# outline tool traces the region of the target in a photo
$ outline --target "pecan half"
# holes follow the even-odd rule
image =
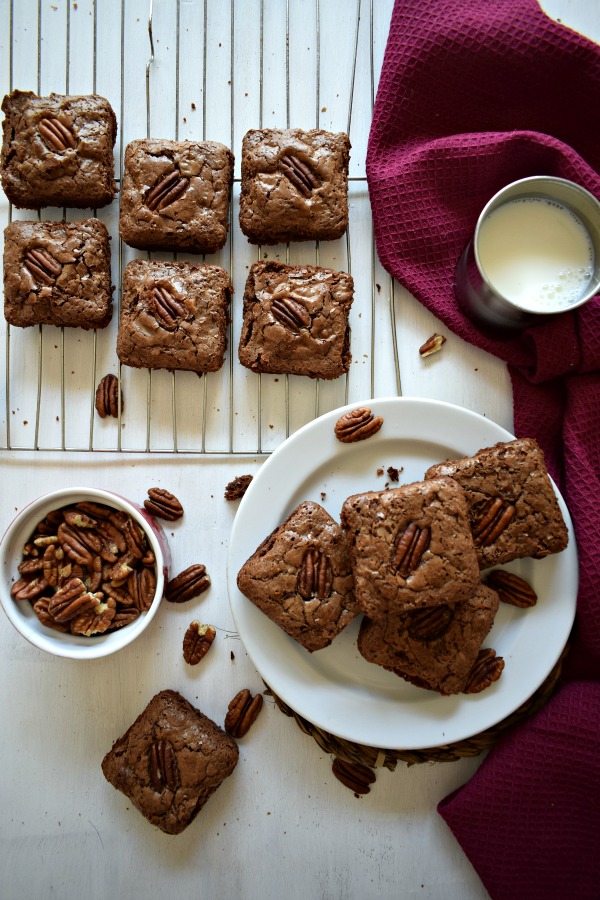
[[[423,608],[416,610],[409,615],[408,632],[410,636],[419,640],[428,641],[434,640],[442,636],[448,629],[454,617],[454,607],[445,604],[439,606]]]
[[[149,749],[149,771],[150,783],[156,792],[162,793],[166,788],[173,792],[177,790],[180,784],[179,769],[174,748],[170,741],[161,738],[154,740]]]
[[[537,602],[537,595],[528,582],[513,573],[500,569],[496,569],[489,573],[485,579],[485,584],[499,594],[500,600],[511,605],[523,608],[528,608],[534,606]]]
[[[187,629],[183,639],[183,652],[184,660],[190,665],[197,665],[205,656],[211,647],[216,635],[215,628],[211,625],[204,625],[194,620]]]
[[[56,152],[63,152],[69,148],[75,148],[76,144],[76,139],[72,128],[55,118],[45,117],[38,122],[38,130],[41,138],[48,148]]]
[[[169,330],[173,330],[176,326],[178,318],[187,318],[187,310],[183,303],[164,285],[155,285],[152,290],[152,302],[154,311],[158,324]]]
[[[420,356],[424,358],[429,356],[441,350],[442,346],[446,341],[446,338],[440,334],[434,333],[419,349]]]
[[[176,169],[167,175],[163,176],[147,194],[145,200],[145,205],[153,211],[161,211],[181,197],[187,188],[189,182],[187,178],[182,177],[178,169]]]
[[[61,565],[64,558],[64,551],[60,546],[50,545],[45,550],[42,562],[44,577],[48,585],[53,586],[57,586],[58,584],[62,566]]]
[[[242,498],[253,479],[253,475],[245,475],[241,476],[238,476],[228,483],[225,490],[224,497],[227,501],[233,501]]]
[[[327,555],[315,548],[311,548],[305,553],[297,580],[297,590],[304,599],[310,599],[316,597],[321,600],[330,596],[333,584],[333,573],[329,559]]]
[[[25,575],[32,574],[39,571],[42,571],[44,567],[44,563],[43,558],[36,558],[26,559],[18,566],[18,570],[21,575]],[[44,554],[49,550],[56,546],[51,544],[51,547],[47,548]]]
[[[225,719],[224,726],[225,730],[234,738],[241,738],[245,736],[254,723],[262,708],[263,704],[263,698],[261,694],[258,694],[253,697],[249,689],[241,689],[228,705],[228,711]]]
[[[139,610],[134,607],[119,607],[116,611],[111,624],[111,629],[114,630],[124,627],[130,624],[138,618],[140,614]]]
[[[41,283],[49,286],[53,284],[62,271],[62,266],[45,248],[31,248],[26,250],[23,260],[25,266],[34,277]]]
[[[58,539],[63,550],[68,557],[78,564],[85,566],[91,566],[93,561],[93,553],[90,551],[100,549],[95,547],[90,548],[87,544],[87,536],[80,529],[76,529],[63,522],[58,528]]]
[[[153,570],[145,566],[141,571],[135,571],[131,573],[127,582],[128,591],[134,606],[140,612],[147,611],[152,604],[156,590],[156,576]]]
[[[336,757],[332,765],[332,772],[339,781],[355,793],[355,795],[366,794],[370,792],[370,785],[376,781],[376,777],[374,772],[370,767],[357,763],[351,763]]]
[[[491,546],[501,534],[510,523],[514,517],[516,510],[514,505],[506,502],[499,496],[486,501],[480,506],[475,514],[472,529],[475,545],[479,547]]]
[[[165,596],[166,600],[173,603],[182,603],[198,596],[207,590],[210,585],[210,579],[206,572],[205,566],[201,564],[194,564],[183,571],[170,581],[167,585]]]
[[[95,610],[98,604],[98,598],[86,591],[85,583],[79,578],[72,578],[56,591],[49,602],[48,612],[60,624],[66,623],[85,612]]]
[[[35,577],[32,579],[22,578],[13,584],[10,592],[12,597],[17,600],[28,600],[32,601],[40,596],[45,591],[48,586],[44,577]]]
[[[336,423],[334,430],[336,436],[339,441],[346,443],[361,441],[371,437],[379,431],[383,423],[383,418],[379,416],[375,417],[369,408],[358,408],[348,413],[344,414]]]
[[[57,622],[48,610],[50,599],[46,597],[42,597],[33,604],[33,608],[41,624],[47,627],[65,634],[70,630],[68,625],[64,625]]]
[[[414,523],[410,523],[404,531],[399,532],[394,543],[392,554],[392,565],[405,580],[418,566],[430,543],[430,531],[428,527],[421,528]]]
[[[88,637],[97,634],[105,633],[112,625],[116,611],[116,603],[113,598],[108,598],[105,602],[101,602],[103,595],[101,593],[90,595],[97,598],[97,604],[95,608],[84,612],[70,622],[70,629],[73,634],[77,634]]]
[[[295,330],[309,326],[311,322],[310,314],[304,305],[298,301],[290,297],[281,297],[273,300],[271,307],[271,312],[274,318],[281,324]]]
[[[475,693],[479,693],[488,687],[499,678],[504,668],[504,658],[496,656],[495,650],[488,648],[480,651],[462,692],[466,694]]]
[[[107,374],[102,378],[97,387],[95,397],[95,407],[100,417],[104,418],[108,416],[117,418],[119,413],[119,379],[113,374]],[[124,407],[122,390],[121,392],[121,412]]]
[[[291,184],[306,198],[310,197],[314,189],[318,187],[319,183],[319,179],[310,164],[290,152],[280,158],[279,165],[282,172]]]
[[[175,495],[164,489],[158,488],[152,488],[148,490],[148,499],[144,501],[144,507],[153,515],[160,518],[171,521],[177,520],[183,516],[184,510],[182,505]]]

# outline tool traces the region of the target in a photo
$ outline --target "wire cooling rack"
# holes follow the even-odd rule
[[[305,422],[349,401],[401,393],[393,282],[380,268],[375,253],[365,173],[365,156],[371,114],[391,10],[391,0],[320,0],[149,0],[27,0],[0,0],[3,94],[17,88],[46,93],[99,93],[109,99],[117,115],[119,130],[115,152],[115,171],[121,176],[125,146],[138,137],[217,140],[230,146],[236,157],[229,239],[223,250],[207,259],[229,270],[234,284],[228,351],[222,370],[199,377],[192,373],[139,370],[120,365],[115,351],[124,267],[132,258],[174,259],[176,254],[141,254],[124,245],[118,237],[118,199],[101,211],[43,209],[38,218],[76,220],[96,213],[112,235],[112,279],[115,286],[113,320],[108,328],[94,332],[47,326],[21,329],[3,324],[0,398],[4,397],[0,429],[0,448],[13,450],[100,451],[217,454],[267,454]],[[349,189],[350,227],[339,241],[260,248],[250,246],[238,227],[241,140],[247,129],[259,127],[300,127],[349,132],[352,144]],[[237,349],[241,327],[241,300],[248,268],[258,258],[326,266],[353,273],[356,297],[350,318],[353,361],[348,375],[331,382],[292,376],[255,375],[238,364]],[[118,419],[99,419],[94,406],[96,384],[109,371],[120,378],[124,400]],[[3,196],[0,211],[3,226],[12,220],[33,218],[39,214],[10,207]]]

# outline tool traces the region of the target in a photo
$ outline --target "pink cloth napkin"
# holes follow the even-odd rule
[[[539,798],[547,812],[554,808],[553,782],[542,753],[537,767],[527,772],[528,789],[522,796],[522,805],[513,807],[506,793],[506,783],[522,786],[515,763],[537,748],[552,746],[554,738],[568,768],[581,742],[600,751],[600,716],[587,719],[580,714],[597,694],[600,669],[600,296],[581,308],[507,339],[496,339],[484,333],[459,310],[454,293],[455,267],[485,203],[504,185],[529,175],[550,174],[574,180],[600,198],[600,142],[593,112],[600,108],[600,47],[549,19],[534,0],[396,0],[377,96],[367,154],[367,173],[378,254],[383,266],[455,333],[506,361],[512,378],[516,435],[536,437],[573,516],[580,557],[580,585],[576,626],[565,674],[569,680],[585,679],[587,683],[571,684],[568,704],[560,691],[543,712],[544,730],[528,722],[491,754],[470,783],[440,808],[494,898],[600,897],[600,878],[596,877],[594,894],[574,889],[566,894],[552,874],[560,870],[575,879],[585,870],[598,872],[597,856],[589,855],[590,808],[578,803],[588,769],[576,769],[568,791],[560,794],[560,815],[549,816],[529,840],[514,840],[511,868],[497,864],[494,847],[485,845],[469,815],[476,797],[496,781],[500,789],[487,797],[498,813],[497,827],[507,840],[519,822],[530,823],[531,798]],[[545,853],[559,837],[569,845],[568,856]],[[511,808],[513,815],[506,820],[500,813]],[[569,731],[568,716],[578,725]]]

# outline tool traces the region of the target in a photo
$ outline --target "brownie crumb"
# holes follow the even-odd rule
[[[227,484],[224,495],[225,499],[229,501],[233,501],[239,499],[244,496],[250,484],[253,479],[253,475],[242,475],[235,478]]]
[[[392,466],[387,467],[387,473],[389,477],[392,482],[399,482],[399,474],[403,471],[403,467],[397,468]]]
[[[384,469],[382,468],[378,468],[376,473],[378,477],[381,477],[384,473]]]

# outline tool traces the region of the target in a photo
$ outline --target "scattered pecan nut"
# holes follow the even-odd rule
[[[224,495],[225,499],[229,501],[233,501],[243,497],[253,479],[253,475],[242,475],[235,478],[227,484]]]
[[[194,620],[187,629],[183,639],[183,652],[184,660],[190,665],[197,665],[206,655],[211,647],[216,635],[215,628],[211,625],[206,625]]]
[[[504,668],[505,663],[503,658],[496,655],[495,650],[491,648],[480,650],[480,651],[462,692],[466,694],[479,693],[488,687],[499,678]]]
[[[124,409],[123,396],[122,391],[119,392],[119,379],[113,374],[109,373],[102,378],[97,387],[95,398],[95,408],[101,418],[111,417],[118,418],[119,410],[119,393],[120,393],[121,413]]]
[[[355,793],[355,795],[366,794],[370,792],[370,785],[376,781],[376,776],[374,772],[370,767],[357,763],[351,763],[336,757],[332,765],[332,772],[339,781]]]
[[[194,564],[180,573],[167,584],[165,595],[167,601],[174,603],[181,603],[186,602],[198,596],[207,590],[211,584],[210,579],[206,572],[205,566],[201,564]]]
[[[175,792],[180,784],[180,775],[175,750],[170,741],[162,738],[154,740],[149,749],[149,771],[150,783],[156,792],[161,793],[166,789]]]
[[[379,416],[375,417],[369,408],[358,408],[343,415],[336,423],[334,430],[336,436],[338,440],[344,443],[350,443],[368,439],[379,431],[383,423],[383,418]]]
[[[405,580],[417,568],[430,543],[430,529],[426,526],[421,528],[413,522],[405,530],[399,532],[394,543],[392,555],[392,566]]]
[[[486,585],[498,593],[501,601],[522,608],[528,608],[534,606],[537,602],[537,595],[533,588],[523,579],[513,573],[500,569],[495,569],[487,575],[484,581]]]
[[[232,700],[229,704],[224,726],[225,730],[234,738],[241,738],[245,736],[254,723],[262,708],[263,704],[263,698],[261,694],[256,694],[253,698],[249,689],[242,689]]]
[[[315,548],[309,548],[305,554],[297,577],[297,589],[301,596],[307,600],[315,597],[321,600],[330,596],[333,585],[333,573],[329,559],[327,555]]]
[[[494,543],[514,518],[516,511],[515,506],[499,497],[489,499],[482,504],[474,514],[474,522],[472,530],[476,547],[487,547]]]
[[[445,604],[433,607],[428,607],[416,610],[410,614],[409,618],[408,631],[410,636],[419,640],[428,641],[434,640],[442,636],[448,629],[454,617],[454,607]]]
[[[429,356],[441,350],[442,346],[446,341],[446,338],[440,334],[434,333],[419,349],[420,356],[424,358]]]
[[[184,515],[184,510],[182,505],[175,495],[164,489],[158,488],[152,488],[148,490],[148,499],[144,501],[144,506],[152,515],[166,520],[173,521],[180,519]]]

